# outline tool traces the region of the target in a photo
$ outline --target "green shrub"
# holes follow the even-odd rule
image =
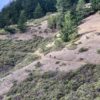
[[[57,29],[57,16],[50,16],[48,19],[48,27],[51,29]]]
[[[13,28],[7,26],[3,29],[6,31],[10,33],[11,34],[15,34],[16,30]]]
[[[79,51],[81,53],[85,52],[89,50],[88,48],[80,48]]]

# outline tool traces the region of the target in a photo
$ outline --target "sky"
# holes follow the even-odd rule
[[[0,10],[5,6],[11,2],[11,0],[0,0]]]

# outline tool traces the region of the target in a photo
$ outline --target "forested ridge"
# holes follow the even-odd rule
[[[19,18],[22,11],[24,11],[25,15],[26,18],[27,16],[27,19],[34,18],[39,18],[43,16],[48,12],[55,12],[56,10],[56,6],[55,8],[56,2],[56,0],[15,0],[11,2],[8,6],[4,7],[0,14],[0,27],[4,27],[5,25],[14,24],[18,23]]]
[[[4,7],[2,11],[0,13],[0,26],[1,28],[7,26],[5,25],[17,24],[19,20],[21,13],[22,12],[26,13],[23,15],[27,18],[26,19],[36,18],[34,19],[39,18],[45,15],[50,12],[56,12],[57,10],[56,3],[57,5],[57,0],[13,0],[8,6]],[[70,5],[73,6],[74,3],[74,5],[77,4],[78,0],[68,0],[64,2],[66,3],[65,4],[70,1]],[[64,3],[63,1],[59,1],[62,3],[60,4]],[[86,2],[89,2],[89,0],[86,0]]]

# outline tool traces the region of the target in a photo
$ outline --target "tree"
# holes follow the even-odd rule
[[[69,10],[65,15],[64,18],[63,27],[61,29],[61,37],[64,42],[70,41],[69,40],[77,35],[77,26],[76,21],[74,17]]]
[[[34,13],[33,14],[34,19],[35,18],[39,18],[45,15],[44,14],[44,13],[42,8],[40,4],[38,3],[36,8],[35,9]]]
[[[85,0],[78,0],[77,7],[76,5],[76,9],[77,13],[76,11],[77,15],[77,20],[80,24],[80,21],[84,18],[85,12]]]
[[[18,27],[22,33],[23,32],[26,30],[26,26],[25,23],[27,19],[26,16],[25,11],[21,11],[21,12],[18,23]]]
[[[76,9],[78,11],[83,10],[85,6],[85,0],[78,0],[78,3]]]
[[[45,13],[50,12],[55,12],[56,10],[56,6],[57,0],[39,0],[39,2],[41,5],[41,6],[43,9]]]
[[[21,14],[21,11],[24,10],[26,14],[27,19],[30,19],[34,17],[37,18],[39,17],[37,16],[41,17],[47,13],[48,12],[55,12],[56,10],[56,0],[12,0],[12,2],[8,5],[4,7],[0,13],[2,14],[4,20],[5,17],[6,21],[5,19],[5,24],[2,25],[4,26],[13,24],[17,24],[19,22],[19,18]],[[33,16],[33,13],[35,13],[35,16]],[[1,27],[1,22],[0,25]],[[38,10],[38,14],[37,12]]]
[[[6,25],[6,21],[4,17],[1,15],[0,16],[0,28],[2,28]]]
[[[91,0],[92,6],[92,7],[95,11],[100,10],[100,0]]]
[[[75,10],[76,5],[77,1],[78,0],[57,0],[57,8],[59,12],[65,12],[69,10]]]

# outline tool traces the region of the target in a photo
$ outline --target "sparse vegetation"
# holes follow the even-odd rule
[[[83,48],[83,47],[79,49],[79,53],[81,53],[85,52],[89,50],[88,48]]]
[[[15,98],[19,98],[19,100],[21,99],[25,100],[29,99],[27,100],[45,100],[43,99],[50,100],[54,100],[52,99],[59,100],[76,100],[73,98],[77,98],[77,100],[82,100],[80,99],[84,98],[84,100],[95,100],[100,97],[99,93],[100,93],[99,89],[100,85],[99,82],[100,74],[100,70],[97,68],[100,68],[100,67],[95,65],[89,64],[88,64],[84,66],[77,71],[75,72],[68,72],[70,73],[62,72],[51,72],[53,71],[46,72],[43,74],[40,72],[32,71],[34,72],[30,75],[28,79],[27,79],[23,82],[18,85],[14,86],[13,87],[7,95],[10,99],[10,100],[14,100]]]
[[[14,0],[0,12],[0,35],[6,35],[9,39],[11,35],[11,40],[8,39],[4,40],[0,40],[0,79],[1,83],[7,83],[7,87],[10,87],[10,81],[13,85],[9,92],[4,94],[4,100],[100,100],[100,65],[91,64],[87,64],[83,66],[77,70],[68,72],[69,70],[74,69],[79,67],[85,63],[89,62],[84,56],[91,47],[81,47],[81,44],[84,43],[83,39],[78,42],[80,45],[79,47],[76,41],[77,37],[84,35],[80,33],[78,36],[78,26],[83,22],[88,20],[82,20],[86,17],[100,10],[100,0],[90,0],[92,1],[86,0]],[[33,39],[27,40],[19,40],[15,39],[22,31],[22,38],[25,32],[33,37]],[[55,71],[51,71],[46,68],[45,69],[47,63],[51,70],[51,68]],[[89,41],[91,36],[86,35],[85,39]],[[71,45],[68,45],[68,51],[65,47],[70,41]],[[86,2],[92,3],[88,7],[86,4]],[[65,69],[62,68],[68,68],[67,73],[66,71],[60,71]],[[44,55],[52,51],[56,51],[51,53],[46,56]],[[65,48],[60,53],[56,50],[62,50],[60,49]],[[97,50],[97,53],[100,54],[100,50]],[[79,52],[83,54],[81,57],[79,54]],[[91,28],[95,29],[94,26],[90,26]],[[49,36],[49,33],[53,36],[54,34],[54,37]],[[65,53],[69,53],[69,55],[64,55]],[[77,50],[79,56],[77,58]],[[91,32],[89,30],[86,34]],[[42,34],[44,38],[40,37]],[[17,79],[19,75],[22,76]],[[37,62],[31,63],[36,60]],[[54,15],[53,12],[57,12]],[[58,33],[53,34],[55,32],[59,32]],[[48,35],[47,39],[45,35]],[[41,60],[39,58],[45,58]],[[68,66],[72,66],[69,69]],[[23,68],[20,70],[17,68]],[[0,99],[3,99],[1,95]],[[46,24],[48,20],[48,25]],[[6,77],[5,75],[10,75]],[[89,57],[91,57],[90,55],[89,53]],[[76,48],[80,47],[82,48]],[[14,40],[13,38],[14,35]],[[75,68],[74,67],[75,64]]]
[[[41,62],[37,62],[35,65],[36,68],[38,68],[42,66]]]
[[[0,40],[0,76],[2,76],[7,73],[15,67],[15,66],[19,68],[22,67],[23,67],[30,63],[39,58],[39,56],[33,55],[34,51],[36,51],[39,46],[40,46],[40,42],[43,42],[42,38],[38,37],[36,37],[32,40],[25,41],[21,41],[15,40],[17,41],[9,40]]]
[[[77,44],[73,43],[71,44],[66,48],[69,50],[73,50],[77,49]]]

